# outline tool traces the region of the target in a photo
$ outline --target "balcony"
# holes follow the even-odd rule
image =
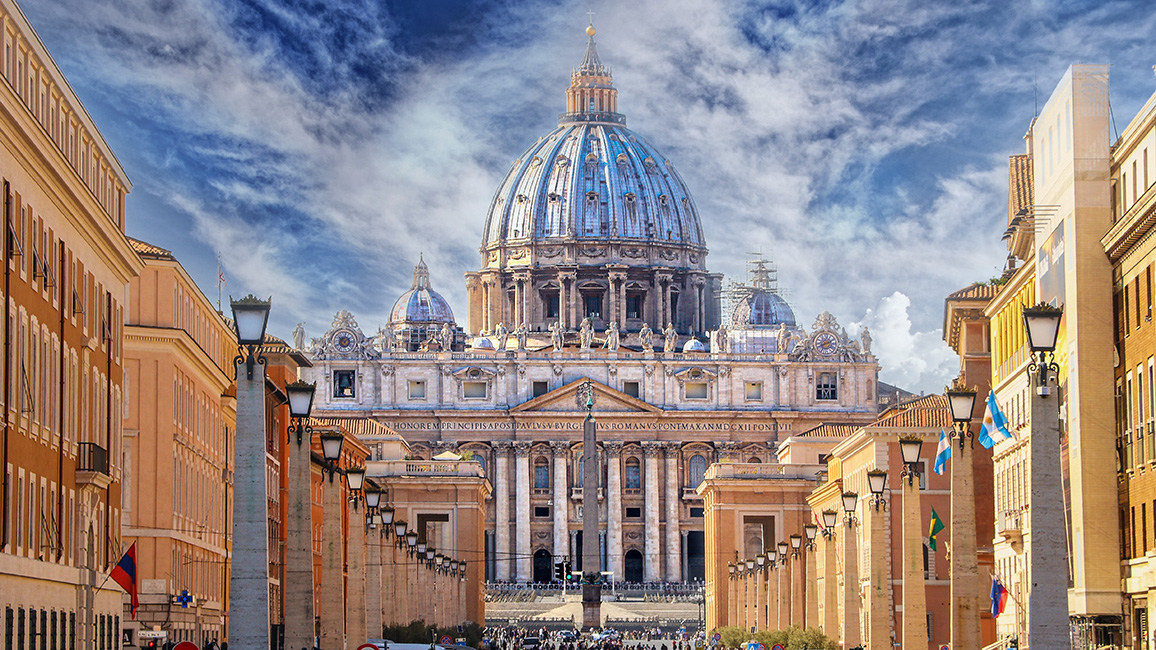
[[[996,533],[1006,540],[1013,541],[1018,541],[1022,539],[1022,525],[1024,514],[1022,510],[1005,510],[996,519]]]
[[[695,487],[682,487],[682,499],[685,501],[702,501],[702,497],[697,492]]]
[[[106,489],[111,482],[109,471],[108,453],[106,449],[94,443],[88,442],[80,442],[76,468],[76,483],[81,486],[92,485],[99,489]]]
[[[572,501],[580,502],[583,501],[583,488],[579,487],[572,487],[570,497]],[[600,502],[604,499],[603,489],[599,487],[597,497]]]
[[[435,476],[471,477],[483,477],[484,473],[481,468],[480,464],[474,461],[435,461],[413,460],[390,460],[386,461],[367,461],[367,477],[412,477]]]

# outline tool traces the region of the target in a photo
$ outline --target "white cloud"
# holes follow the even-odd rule
[[[879,375],[880,380],[913,392],[939,392],[960,372],[958,356],[943,342],[941,329],[915,332],[908,314],[911,303],[910,297],[897,291],[879,301],[873,308],[868,309],[861,320],[850,324],[847,330],[856,337],[865,325],[871,330],[873,341],[872,350],[881,367]]]

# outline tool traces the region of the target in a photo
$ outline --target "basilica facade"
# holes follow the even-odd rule
[[[512,165],[491,201],[483,229],[480,270],[467,274],[468,322],[460,326],[447,302],[434,290],[430,270],[419,260],[412,288],[397,300],[387,323],[368,335],[349,312],[339,312],[325,334],[306,343],[303,332],[295,333],[295,347],[309,351],[314,365],[302,372],[318,385],[314,412],[328,418],[372,418],[406,438],[412,455],[428,459],[448,451],[479,463],[492,484],[483,557],[490,581],[548,581],[552,563],[566,556],[581,570],[581,522],[584,506],[582,423],[588,408],[575,397],[587,381],[593,386],[602,477],[592,500],[600,510],[602,567],[615,581],[644,582],[702,580],[704,563],[703,502],[695,490],[712,462],[777,463],[779,442],[824,424],[866,424],[877,414],[877,367],[868,333],[852,338],[827,311],[804,327],[776,289],[763,260],[755,263],[749,282],[732,289],[733,307],[722,313],[722,276],[708,272],[706,246],[697,210],[682,177],[650,143],[625,127],[609,69],[599,59],[591,26],[585,56],[571,78],[558,128],[538,140]]]

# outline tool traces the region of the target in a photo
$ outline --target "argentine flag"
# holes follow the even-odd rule
[[[1006,418],[996,403],[994,392],[990,390],[986,402],[986,409],[979,437],[979,441],[984,448],[990,449],[999,441],[1015,438],[1008,426]]]
[[[946,462],[950,459],[952,451],[951,441],[947,436],[945,430],[941,432],[941,436],[939,440],[933,468],[934,472],[938,475],[944,474],[946,467]]]

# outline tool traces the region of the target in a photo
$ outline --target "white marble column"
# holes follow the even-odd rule
[[[231,614],[229,629],[229,639],[234,648],[268,648],[270,636],[270,617],[268,579],[268,513],[265,456],[265,416],[266,410],[265,365],[254,364],[251,379],[248,374],[246,363],[236,364],[237,421],[234,504],[232,528],[233,560],[230,578]]]
[[[516,521],[515,530],[515,579],[519,582],[528,582],[532,576],[532,565],[530,529],[530,476],[529,457],[531,448],[529,441],[519,441],[514,443],[515,461],[515,517]]]
[[[642,442],[645,461],[644,473],[645,490],[644,561],[644,582],[657,581],[661,579],[659,562],[661,554],[660,541],[660,529],[659,516],[660,512],[659,495],[659,467],[658,456],[661,450],[661,442]]]
[[[619,581],[624,580],[622,519],[621,486],[621,453],[623,446],[622,441],[608,441],[604,443],[607,467],[607,570],[613,573],[612,580]]]
[[[666,455],[665,460],[665,513],[666,535],[665,539],[666,553],[665,580],[669,582],[682,582],[681,566],[680,505],[681,501],[679,493],[679,460],[680,442],[668,442],[665,446]]]
[[[553,517],[554,527],[553,548],[554,562],[562,561],[562,557],[569,554],[568,543],[569,520],[568,516],[567,471],[569,444],[562,441],[555,441],[550,444],[554,452],[553,485]]]
[[[510,542],[510,532],[509,453],[512,448],[512,441],[497,441],[493,443],[495,474],[494,478],[496,579],[500,582],[512,580],[512,550]]]

